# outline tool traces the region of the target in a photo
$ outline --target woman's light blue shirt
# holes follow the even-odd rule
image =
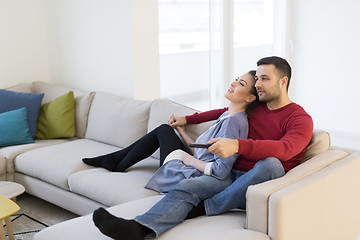
[[[149,181],[145,187],[163,193],[169,192],[171,190],[182,180],[188,178],[202,176],[204,173],[192,167],[187,166],[182,163],[181,159],[175,159],[166,163],[156,171],[153,177]],[[244,112],[235,113],[229,115],[228,111],[224,112],[210,128],[196,139],[196,143],[200,143],[205,144],[212,139],[220,137],[235,139],[239,138],[246,139],[248,136],[248,125],[247,114]],[[239,155],[235,154],[227,158],[223,158],[215,155],[203,148],[195,148],[195,152],[194,157],[208,163],[211,162],[210,175],[219,179],[224,179],[230,174],[232,167]]]

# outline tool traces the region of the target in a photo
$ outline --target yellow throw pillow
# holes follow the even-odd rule
[[[74,93],[71,91],[52,101],[41,106],[37,124],[36,138],[41,139],[64,138],[71,137],[75,136],[75,106]]]

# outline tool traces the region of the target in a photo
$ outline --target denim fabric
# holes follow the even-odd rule
[[[204,200],[223,190],[231,184],[233,180],[231,176],[228,176],[225,180],[220,180],[210,176],[202,175],[203,176],[183,180],[161,200],[148,211],[144,214],[135,218],[135,221],[153,230],[157,236],[174,227],[182,222],[193,207],[198,205],[200,201]]]
[[[147,212],[135,218],[137,222],[153,230],[157,236],[174,227],[182,222],[193,207],[198,205],[200,201],[205,200],[205,206],[207,215],[212,215],[219,214],[234,208],[245,208],[246,199],[245,195],[248,186],[256,184],[279,177],[283,176],[285,172],[279,160],[275,158],[267,158],[258,162],[250,172],[244,172],[233,170],[231,175],[224,180],[220,180],[210,176],[205,175],[195,178],[186,179],[182,181],[170,192]]]
[[[205,209],[207,215],[215,215],[220,214],[234,208],[246,209],[246,193],[248,186],[257,184],[273,179],[278,178],[284,175],[285,173],[284,169],[280,161],[276,158],[271,157],[260,161],[254,166],[254,168],[247,172],[244,172],[233,169],[232,171],[232,175],[235,180],[229,187],[210,198],[204,201]]]

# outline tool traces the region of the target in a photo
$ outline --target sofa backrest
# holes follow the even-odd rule
[[[301,161],[301,163],[302,163],[317,155],[318,155],[328,150],[330,146],[331,141],[330,140],[330,134],[327,132],[322,130],[316,129],[313,132],[313,136]]]
[[[166,99],[157,99],[152,102],[150,110],[148,125],[148,133],[154,129],[158,126],[167,122],[171,115],[176,115],[181,116],[190,115],[198,111],[188,107],[171,101]],[[212,125],[214,121],[198,124],[191,124],[185,126],[186,131],[194,140],[200,135],[204,132]]]
[[[86,133],[86,138],[91,139],[109,144],[120,147],[126,147],[134,142],[147,133],[148,119],[151,101],[136,100],[122,97],[102,92],[96,92],[95,96],[90,109],[88,120],[88,125]]]
[[[42,104],[52,101],[58,97],[64,95],[70,91],[74,91],[75,105],[75,126],[76,132],[75,136],[79,138],[84,138],[86,130],[90,106],[94,96],[94,92],[87,92],[67,87],[51,83],[37,81],[32,83],[32,93],[44,93],[44,98],[43,96]]]
[[[32,83],[22,83],[15,85],[8,88],[5,89],[12,91],[19,92],[31,93],[32,91]]]

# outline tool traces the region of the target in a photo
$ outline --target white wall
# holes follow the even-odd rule
[[[131,0],[131,20],[132,42],[133,72],[134,98],[137,99],[151,100],[160,97],[160,70],[159,47],[159,41],[158,37],[159,33],[158,26],[158,0]]]
[[[138,0],[46,0],[46,8],[48,29],[50,64],[51,81],[61,83],[73,87],[85,90],[91,90],[104,91],[126,97],[141,99],[152,99],[160,96],[159,83],[160,85],[159,73],[157,17],[157,0],[147,0],[144,5]]]
[[[132,72],[131,43],[130,6],[130,1],[92,0],[45,0],[45,5],[47,16],[47,24],[48,30],[51,80],[50,81],[85,90],[97,90],[110,92],[129,97],[133,97]]]
[[[37,81],[39,80],[44,81],[49,81],[48,49],[47,45],[46,24],[43,0],[34,0],[30,1],[20,0],[0,0],[0,88],[8,87],[19,83]]]
[[[37,80],[48,81],[86,90],[104,91],[126,97],[141,99],[152,99],[160,96],[159,60],[158,51],[158,35],[157,0],[149,0],[145,2],[141,0],[66,0],[0,0],[0,51],[0,73],[1,87],[7,87],[22,82],[29,82]]]
[[[359,55],[360,51],[360,16],[358,12],[360,8],[360,1],[354,0],[300,0],[290,1],[290,28],[293,46],[290,61],[294,71],[293,79],[291,84],[293,99],[302,105],[312,116],[316,127],[327,130],[331,133],[333,144],[337,145],[360,148],[360,112],[359,108],[360,98],[360,82],[357,75],[357,71],[360,67]]]

